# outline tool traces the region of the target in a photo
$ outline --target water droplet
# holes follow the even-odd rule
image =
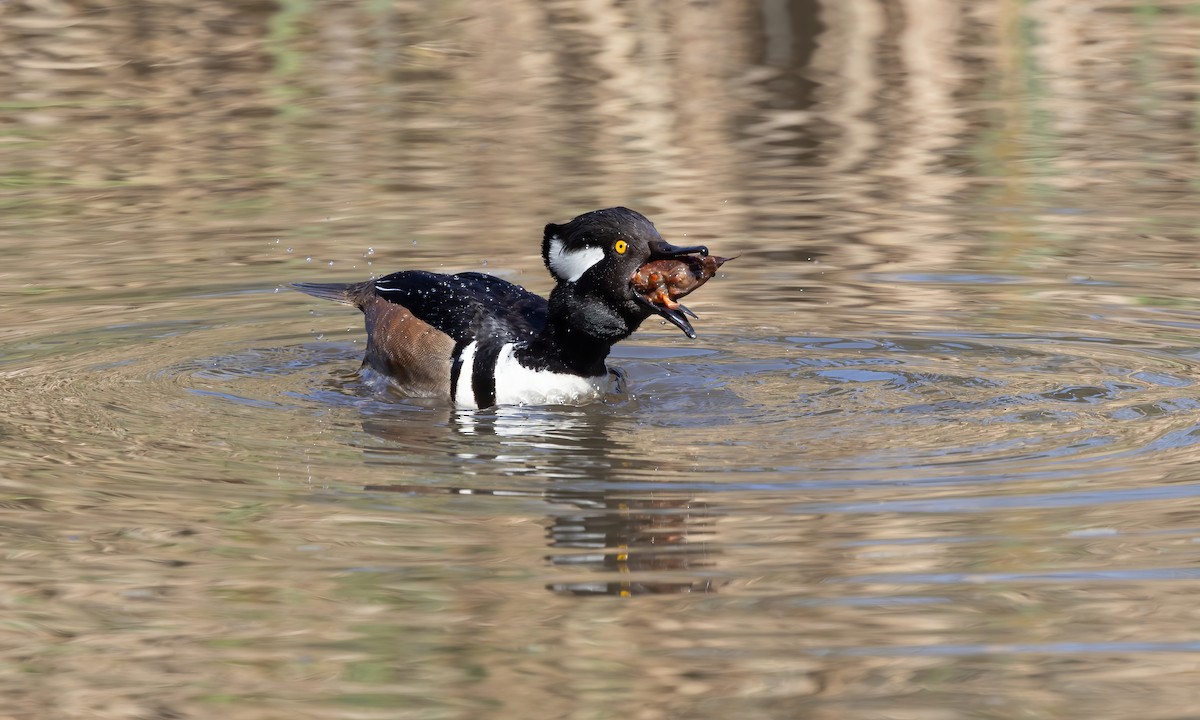
[[[485,259],[484,259],[480,261],[481,266],[485,266],[484,267],[488,266],[488,261]]]
[[[295,250],[291,247],[288,247],[286,250],[287,253],[293,253],[294,251]]]
[[[370,256],[375,254],[375,249],[372,247],[368,247],[366,255]]]
[[[311,256],[307,256],[309,257],[306,257],[306,262],[307,262],[311,263],[313,259]]]
[[[334,261],[332,260],[328,262],[328,264],[331,268],[334,264]]]
[[[279,286],[278,288],[277,286],[274,290],[275,293],[278,293],[280,290]]]
[[[274,241],[275,244],[280,244],[281,242],[280,238],[276,238]]]
[[[418,242],[415,238],[411,243],[413,247],[417,246]]]

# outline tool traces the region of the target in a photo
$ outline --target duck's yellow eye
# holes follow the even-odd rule
[[[624,254],[627,250],[628,246],[626,241],[622,240],[619,240],[615,243],[614,248],[615,252],[619,254]]]

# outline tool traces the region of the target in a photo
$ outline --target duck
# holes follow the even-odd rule
[[[621,387],[621,374],[605,364],[614,344],[630,336],[648,318],[657,314],[693,339],[697,336],[688,318],[697,316],[678,302],[656,302],[634,284],[638,270],[649,263],[679,259],[698,267],[697,258],[709,258],[707,245],[679,247],[666,242],[646,216],[623,206],[586,212],[565,223],[545,225],[541,249],[542,259],[555,284],[547,299],[505,280],[482,272],[439,273],[422,270],[405,270],[357,283],[293,283],[290,287],[312,296],[354,306],[364,313],[367,342],[362,368],[384,375],[403,397],[440,398],[457,407],[482,409],[496,406],[581,404],[599,399]]]

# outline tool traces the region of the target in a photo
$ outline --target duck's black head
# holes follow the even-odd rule
[[[651,314],[659,314],[676,324],[690,336],[695,336],[682,314],[649,304],[637,297],[631,284],[635,272],[646,262],[692,254],[708,255],[706,246],[676,247],[664,241],[650,221],[638,212],[620,206],[585,213],[564,224],[548,224],[545,228],[542,251],[544,262],[557,283],[550,299],[551,317],[568,329],[579,331],[610,344],[628,336]]]

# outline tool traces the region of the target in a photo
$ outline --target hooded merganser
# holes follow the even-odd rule
[[[615,375],[604,363],[613,344],[629,336],[651,314],[661,315],[694,339],[695,333],[684,313],[695,315],[678,303],[656,303],[639,293],[631,281],[645,263],[676,258],[709,257],[706,246],[676,247],[665,242],[648,219],[635,211],[619,207],[585,213],[564,224],[546,224],[542,246],[543,260],[556,282],[548,301],[514,284],[487,274],[468,272],[449,275],[417,270],[403,271],[360,283],[295,283],[294,289],[318,297],[354,305],[364,313],[368,340],[363,364],[391,378],[402,393],[414,397],[448,397],[456,406],[482,408],[495,405],[574,403],[597,399],[612,389]]]

